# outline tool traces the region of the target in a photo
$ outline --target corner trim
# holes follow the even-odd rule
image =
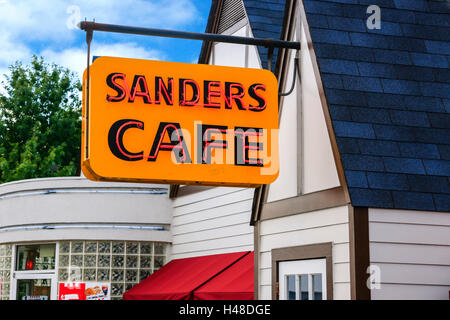
[[[261,222],[257,221],[254,226],[254,233],[253,231],[254,237],[254,300],[259,300],[259,262],[260,246],[259,242],[260,232],[260,223]]]
[[[366,283],[368,278],[367,269],[370,264],[369,232],[368,209],[367,207],[357,207],[349,206],[350,257],[350,273],[351,295],[351,300],[371,300],[371,292]]]
[[[278,300],[277,292],[279,279],[278,278],[278,263],[283,261],[300,260],[323,258],[326,258],[327,300],[333,300],[333,272],[332,249],[332,245],[331,241],[326,243],[322,243],[274,249],[271,250],[272,262],[272,300]]]

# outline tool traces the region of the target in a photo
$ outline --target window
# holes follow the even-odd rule
[[[17,279],[17,293],[16,300],[50,300],[51,294],[50,296],[51,288],[51,279]]]
[[[167,244],[156,242],[120,241],[93,241],[74,240],[72,241],[63,241],[59,242],[58,282],[75,282],[88,281],[111,282],[111,300],[115,300],[122,299],[122,294],[163,266],[166,262],[166,258]]]
[[[322,274],[305,274],[301,275],[286,275],[285,278],[286,296],[287,300],[323,300],[322,287]]]
[[[283,261],[279,263],[280,298],[282,300],[321,300],[326,299],[326,259],[312,259],[308,260]]]
[[[56,244],[40,244],[34,245],[21,245],[17,246],[16,271],[43,270],[55,270],[55,252]]]

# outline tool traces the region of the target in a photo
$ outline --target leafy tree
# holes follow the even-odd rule
[[[42,57],[33,56],[30,65],[25,66],[18,62],[10,66],[11,73],[2,83],[5,90],[4,94],[0,93],[0,183],[10,181],[30,178],[75,175],[79,173],[81,121],[81,104],[80,97],[81,85],[78,79],[69,70],[56,65],[45,63]]]

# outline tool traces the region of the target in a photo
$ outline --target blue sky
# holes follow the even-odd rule
[[[29,62],[33,54],[42,56],[49,62],[53,62],[68,68],[77,73],[80,78],[86,64],[86,51],[85,32],[74,27],[79,19],[95,20],[97,22],[200,32],[204,32],[206,26],[211,0],[0,0],[0,74],[8,73],[8,66],[16,61]],[[201,41],[174,39],[95,32],[92,44],[92,55],[102,55],[172,61],[193,63],[197,61],[201,46]]]

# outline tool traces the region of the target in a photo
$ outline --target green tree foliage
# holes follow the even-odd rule
[[[81,84],[74,74],[68,70],[54,64],[45,63],[43,59],[34,56],[29,66],[24,66],[19,61],[10,67],[11,74],[2,83],[5,90],[4,94],[0,93],[0,183],[29,178],[76,175],[79,171],[81,120],[81,103],[80,98]]]

